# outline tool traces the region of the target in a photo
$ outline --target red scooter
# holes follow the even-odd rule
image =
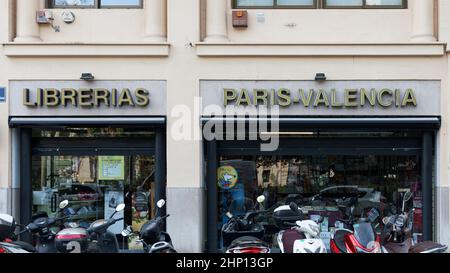
[[[381,242],[381,238],[375,231],[370,220],[371,216],[366,220],[355,222],[353,215],[354,211],[354,203],[350,208],[350,219],[348,220],[338,219],[350,228],[338,228],[331,234],[330,247],[332,253],[382,253]]]

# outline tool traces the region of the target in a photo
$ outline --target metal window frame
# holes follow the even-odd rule
[[[423,232],[424,240],[432,240],[433,234],[432,225],[435,216],[432,211],[433,193],[432,185],[436,183],[433,178],[433,166],[431,162],[435,159],[436,153],[434,144],[436,137],[435,132],[440,128],[440,118],[436,117],[432,118],[411,118],[392,119],[393,126],[385,126],[391,128],[407,130],[412,127],[416,130],[419,128],[413,126],[412,119],[421,120],[424,124],[429,123],[429,125],[421,128],[421,146],[418,148],[417,141],[412,149],[400,149],[395,153],[409,155],[420,155],[422,159],[420,180],[424,197],[423,202],[423,214],[422,218],[423,224]],[[217,168],[219,165],[219,156],[223,149],[218,140],[204,141],[205,150],[204,148],[207,169],[206,174],[207,204],[207,239],[206,243],[208,252],[213,253],[218,251],[218,240],[217,219],[218,215],[217,210],[218,199],[217,180]],[[363,130],[364,125],[360,125],[355,119],[334,119],[337,121],[341,131],[345,131],[352,127],[357,127]],[[236,148],[241,151],[230,151],[230,154],[245,154],[245,149],[249,148],[243,140],[243,144]],[[332,125],[332,120],[325,119],[318,123],[319,127]],[[388,118],[384,119],[378,118],[370,125],[374,126],[381,121],[386,122]],[[303,124],[313,125],[312,120],[306,119]],[[293,119],[287,122],[295,123],[302,122],[301,118],[297,120]],[[281,156],[291,154],[296,152],[291,150],[281,155]],[[255,154],[260,152],[247,150],[247,154]],[[406,141],[410,144],[414,144],[414,140]],[[277,155],[277,152],[272,152],[271,155]],[[399,123],[406,120],[407,124]],[[382,155],[388,150],[383,149]],[[372,143],[371,146],[378,146]]]
[[[313,5],[278,5],[277,2],[279,0],[272,0],[274,5],[270,6],[239,6],[237,2],[237,0],[232,0],[232,5],[233,9],[317,9],[320,0],[313,0]]]
[[[102,126],[125,127],[139,127],[154,128],[166,126],[166,118],[163,116],[128,116],[124,117],[112,116],[91,116],[87,117],[79,116],[59,116],[55,117],[45,116],[9,116],[9,126],[12,127],[18,126],[27,127],[38,127],[61,126],[76,126],[93,127]]]
[[[46,7],[50,9],[102,9],[142,9],[143,7],[143,0],[139,0],[139,5],[103,5],[101,4],[101,0],[94,0],[94,5],[90,6],[68,6],[54,5],[54,0],[47,0],[46,3]]]
[[[94,141],[87,139],[81,140],[76,138],[70,139],[58,139],[32,138],[32,128],[47,128],[54,125],[46,119],[44,123],[39,123],[44,120],[39,118],[35,118],[36,123],[29,120],[22,124],[13,124],[14,130],[18,130],[15,136],[17,145],[16,158],[11,159],[19,162],[17,172],[18,172],[19,198],[16,202],[20,202],[19,215],[19,222],[27,225],[31,217],[32,209],[32,186],[30,182],[32,173],[32,155],[56,155],[60,154],[83,155],[106,155],[120,152],[126,155],[140,154],[141,155],[153,155],[155,158],[155,200],[166,199],[167,176],[166,157],[166,144],[165,121],[161,124],[161,119],[159,118],[154,121],[158,124],[154,125],[155,137],[149,140],[153,142],[148,145],[143,145],[142,140],[138,143],[134,143],[129,147],[122,145],[117,145],[121,147],[112,147],[112,143],[113,139],[102,139],[95,144],[107,143],[95,151],[95,147],[85,147],[82,142],[85,144]],[[89,122],[88,127],[93,127],[97,121],[98,127],[107,126],[122,126],[122,122],[112,125],[105,121],[102,122],[97,119],[92,119],[80,117],[81,120],[85,119]],[[48,147],[51,141],[63,143],[69,141],[68,145],[61,151],[54,147]],[[144,120],[135,119],[135,125],[131,120],[127,126],[138,127],[143,125]],[[28,234],[23,234],[20,239],[31,243],[31,236]],[[68,127],[79,124],[75,117],[73,123],[67,124]],[[159,212],[160,217],[165,214],[167,210],[163,209]],[[39,140],[43,145],[40,147],[35,146]],[[62,125],[59,120],[53,124]],[[79,125],[86,125],[85,122]],[[123,141],[126,139],[118,139]]]
[[[362,6],[330,6],[327,4],[327,0],[322,0],[321,7],[323,9],[407,9],[408,7],[408,0],[402,0],[402,4],[400,5],[367,5],[366,0],[362,0]]]
[[[367,5],[366,0],[362,0],[362,6],[327,6],[327,0],[314,0],[314,5],[294,5],[290,6],[284,5],[278,5],[277,2],[279,0],[273,0],[273,6],[239,6],[236,0],[232,0],[232,8],[235,9],[408,9],[408,0],[402,0],[402,5]]]

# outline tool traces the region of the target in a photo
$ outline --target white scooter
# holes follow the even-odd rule
[[[278,233],[277,238],[278,243],[281,253],[327,253],[326,246],[322,239],[320,239],[320,230],[319,226],[315,221],[311,220],[299,220],[294,223],[284,222],[284,224],[291,227],[290,229],[282,230]],[[294,212],[303,218],[303,214],[298,207],[296,203],[291,202],[288,207]],[[287,205],[275,209],[286,209]]]

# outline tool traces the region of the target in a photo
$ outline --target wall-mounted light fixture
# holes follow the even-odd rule
[[[79,78],[86,81],[90,81],[94,80],[95,77],[91,74],[93,73],[82,73],[81,77]]]
[[[316,73],[315,78],[316,81],[325,81],[327,79],[325,73]]]

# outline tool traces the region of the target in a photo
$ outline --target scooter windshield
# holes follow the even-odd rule
[[[362,246],[366,248],[370,248],[368,247],[373,244],[373,243],[376,239],[375,234],[370,223],[360,223],[354,225],[354,235],[355,237]]]

